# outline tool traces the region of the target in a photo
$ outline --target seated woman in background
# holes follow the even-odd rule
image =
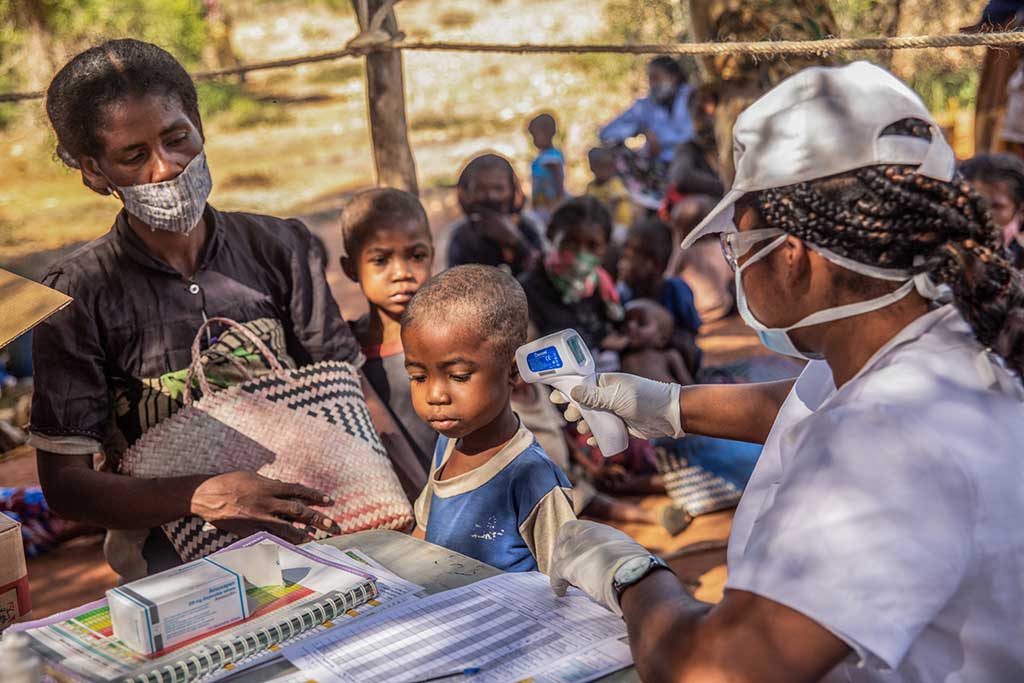
[[[671,163],[678,145],[690,139],[693,134],[693,127],[687,106],[690,90],[683,70],[676,58],[666,55],[654,57],[649,63],[647,70],[649,89],[648,95],[635,101],[631,107],[605,126],[599,133],[600,141],[606,145],[620,144],[628,138],[638,135],[644,135],[646,140],[645,153],[653,165],[667,165]]]
[[[529,270],[543,249],[542,226],[529,214],[524,212],[525,199],[517,177],[510,163],[505,158],[493,153],[478,155],[468,163],[460,175],[457,187],[458,201],[465,216],[448,229],[447,267],[468,264],[481,264],[505,268],[515,276]]]
[[[531,322],[540,337],[568,328],[574,328],[591,350],[600,370],[618,368],[617,352],[622,350],[628,341],[625,335],[616,332],[614,326],[623,320],[623,311],[614,281],[600,265],[612,236],[612,220],[607,208],[598,200],[588,195],[571,199],[558,207],[552,216],[547,235],[552,244],[549,253],[529,271],[520,278],[527,297]]]

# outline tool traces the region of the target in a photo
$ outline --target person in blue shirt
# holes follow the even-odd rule
[[[511,408],[511,395],[518,374],[514,358],[516,349],[527,341],[528,314],[525,293],[514,277],[496,267],[464,264],[432,277],[412,298],[403,316],[401,332],[414,409],[439,435],[427,484],[415,504],[416,528],[413,535],[507,571],[549,571],[555,539],[562,523],[575,518],[571,498],[571,485],[563,472],[548,456]]]
[[[603,144],[618,144],[631,137],[642,134],[646,137],[646,153],[650,159],[667,165],[672,162],[676,146],[691,139],[693,135],[693,127],[688,108],[690,90],[681,67],[676,60],[668,56],[657,56],[648,65],[649,95],[638,100],[627,110],[603,128],[598,135]]]
[[[695,375],[700,365],[701,353],[695,342],[702,322],[694,301],[693,292],[687,283],[678,277],[666,277],[665,273],[674,243],[671,229],[657,218],[650,218],[634,226],[624,246],[619,262],[619,294],[623,305],[640,298],[650,299],[664,306],[671,314],[675,327],[669,346],[682,354],[691,375]]]
[[[564,158],[562,152],[554,147],[553,140],[557,131],[555,118],[549,114],[543,113],[532,119],[528,126],[528,131],[539,153],[531,165],[531,184],[532,188],[531,205],[534,212],[545,222],[549,219],[552,211],[564,197]]]

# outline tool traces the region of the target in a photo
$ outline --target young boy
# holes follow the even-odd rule
[[[402,319],[402,338],[415,411],[440,434],[427,483],[415,506],[417,526],[415,535],[506,571],[549,571],[555,539],[563,522],[574,518],[570,483],[512,411],[509,400],[518,375],[513,354],[527,339],[528,314],[524,291],[511,275],[490,266],[465,265],[443,272],[427,282],[411,301]]]
[[[677,277],[665,277],[665,271],[673,246],[672,231],[656,217],[639,223],[633,227],[623,249],[619,263],[619,291],[623,304],[637,298],[651,299],[665,307],[671,314],[675,327],[669,346],[678,350],[683,356],[690,374],[694,375],[699,367],[700,352],[696,344],[696,337],[702,322],[694,303],[693,292],[683,280]]]
[[[531,164],[532,208],[546,223],[553,209],[564,198],[564,158],[561,152],[553,146],[553,139],[556,133],[556,121],[550,114],[540,114],[529,123],[528,131],[539,154]]]
[[[625,241],[628,230],[633,220],[633,208],[627,188],[616,172],[613,151],[607,148],[595,147],[588,152],[588,160],[594,179],[587,185],[585,194],[594,197],[606,205],[613,218],[614,236],[617,243]]]
[[[430,229],[424,209],[414,195],[396,189],[380,188],[359,192],[343,208],[341,216],[342,236],[345,254],[340,261],[347,276],[359,285],[369,304],[369,312],[351,325],[366,358],[363,369],[370,383],[389,409],[424,469],[428,471],[437,435],[416,413],[413,406],[400,333],[400,321],[411,298],[430,276],[434,254]]]

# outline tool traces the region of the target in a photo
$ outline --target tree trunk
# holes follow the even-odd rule
[[[404,90],[403,63],[401,51],[396,49],[370,53],[366,57],[366,74],[368,114],[378,185],[393,187],[418,194],[415,163],[408,139]],[[389,12],[382,26],[383,30],[394,36],[398,30],[397,23],[393,10]],[[368,13],[370,18],[382,4],[382,0],[368,0]],[[360,4],[353,0],[354,6]]]
[[[732,42],[770,40],[804,40],[821,39],[839,34],[828,0],[793,0],[783,3],[773,0],[689,0],[691,22],[694,38],[697,42],[711,41]],[[719,102],[715,115],[715,130],[722,180],[727,186],[732,184],[734,173],[732,149],[732,128],[739,113],[765,92],[786,77],[807,66],[832,63],[829,58],[784,56],[754,58],[744,55],[725,55],[701,58],[700,62],[705,81],[713,86]]]
[[[878,35],[891,37],[898,34],[902,8],[902,0],[877,0],[866,10],[863,25],[874,35]],[[884,50],[877,53],[877,58],[880,63],[887,68],[891,68],[893,54],[893,50]]]
[[[16,0],[8,9],[8,16],[12,19],[15,27],[24,31],[25,36],[23,47],[14,58],[14,69],[21,77],[21,82],[24,88],[32,91],[45,90],[55,71],[52,37],[48,26],[45,7],[40,3],[27,0]],[[4,19],[4,13],[0,11],[0,20]]]

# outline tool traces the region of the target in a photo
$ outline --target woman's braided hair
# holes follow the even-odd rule
[[[960,177],[946,183],[916,173],[914,167],[893,165],[866,167],[842,174],[756,193],[755,202],[767,225],[856,261],[881,267],[928,273],[934,282],[951,286],[956,307],[965,318],[982,344],[1001,355],[1016,372],[1024,377],[1024,288],[1021,274],[1009,264],[1002,246],[1000,233],[991,221],[985,201]],[[927,139],[931,137],[928,125],[916,119],[906,119],[887,128],[882,135],[906,135]]]

